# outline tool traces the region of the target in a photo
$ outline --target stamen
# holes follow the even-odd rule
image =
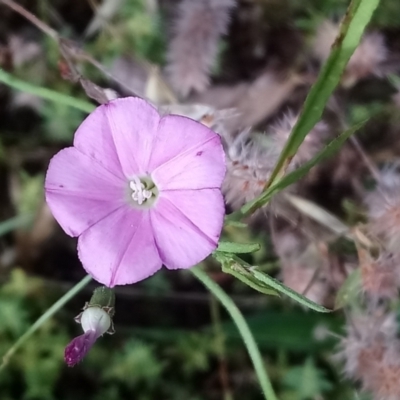
[[[129,184],[129,185],[132,191],[131,195],[132,199],[138,203],[140,206],[144,202],[152,197],[153,193],[149,190],[145,189],[145,186],[138,177],[133,177]]]

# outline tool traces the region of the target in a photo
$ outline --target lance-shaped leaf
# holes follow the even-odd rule
[[[285,285],[278,280],[264,273],[257,268],[259,267],[252,266],[233,254],[231,254],[215,251],[214,256],[222,265],[222,271],[232,275],[254,289],[264,294],[275,295],[284,294],[302,305],[313,310],[326,313],[332,311],[310,300],[306,297],[298,293]]]
[[[239,258],[231,254],[215,251],[213,254],[216,260],[220,262],[222,266],[222,271],[229,274],[233,276],[252,288],[264,294],[271,295],[278,295],[278,293],[269,286],[255,279],[254,278],[251,273],[249,273],[243,265],[245,262]]]
[[[310,300],[306,297],[298,293],[280,282],[276,279],[266,274],[261,271],[256,267],[251,267],[247,269],[253,276],[257,280],[262,283],[271,287],[278,292],[283,294],[291,298],[300,304],[306,307],[319,312],[330,312],[332,311]]]

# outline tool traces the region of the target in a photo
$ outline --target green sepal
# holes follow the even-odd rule
[[[102,286],[95,289],[89,302],[86,307],[99,307],[107,311],[112,318],[114,314],[115,300],[115,295],[114,290],[104,286]]]

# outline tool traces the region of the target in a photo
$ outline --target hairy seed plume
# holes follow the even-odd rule
[[[186,96],[193,90],[200,92],[204,90],[209,84],[209,75],[218,51],[218,43],[220,36],[226,33],[231,11],[235,5],[236,0],[203,0],[199,1],[189,0],[183,0],[179,6],[178,15],[175,28],[175,33],[169,47],[167,73],[169,75],[170,81],[175,90],[183,96]]]

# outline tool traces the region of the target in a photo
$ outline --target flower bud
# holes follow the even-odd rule
[[[98,336],[101,336],[108,331],[111,326],[111,318],[108,313],[101,308],[97,307],[89,307],[82,313],[81,317],[81,321],[82,328],[85,333],[90,330],[95,331]]]
[[[114,312],[114,308],[115,298],[114,293],[111,289],[103,287],[95,289],[90,301],[90,302],[86,304],[82,313],[75,318],[76,322],[80,323],[84,332],[84,334],[73,339],[68,345],[65,350],[65,361],[70,368],[82,360],[99,337],[106,333],[113,334],[114,330],[112,319]]]

